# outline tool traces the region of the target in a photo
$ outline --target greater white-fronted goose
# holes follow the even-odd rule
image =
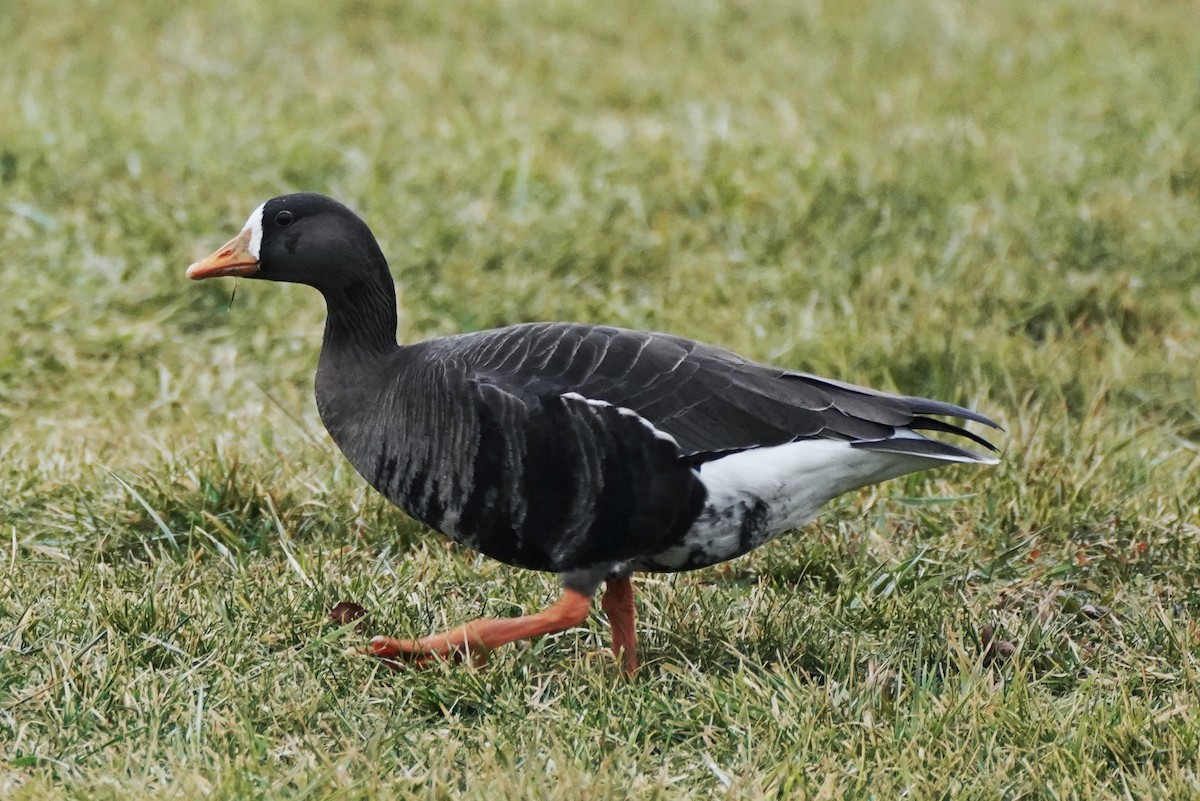
[[[318,411],[332,438],[358,472],[384,496],[432,529],[509,565],[560,574],[564,595],[541,613],[509,619],[481,619],[419,641],[374,637],[368,652],[387,660],[423,664],[430,658],[485,654],[503,643],[566,629],[582,622],[601,583],[615,651],[628,672],[637,666],[631,574],[636,571],[685,571],[733,559],[812,519],[827,501],[846,492],[908,473],[954,463],[993,464],[998,460],[924,435],[928,432],[957,436],[994,451],[987,441],[938,415],[998,427],[984,415],[944,401],[892,395],[784,368],[762,365],[711,345],[665,334],[573,323],[533,323],[398,345],[396,295],[387,262],[368,226],[346,207],[322,195],[303,193],[272,198],[254,211],[242,231],[217,252],[187,268],[188,278],[238,276],[311,285],[325,296],[327,316],[315,383]]]

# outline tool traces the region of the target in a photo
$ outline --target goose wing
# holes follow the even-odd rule
[[[923,398],[898,396],[794,371],[758,364],[725,350],[688,339],[658,333],[565,323],[535,323],[443,339],[444,356],[486,381],[518,393],[542,397],[571,393],[631,410],[676,440],[684,457],[695,464],[733,452],[809,438],[841,439],[880,449],[902,448],[904,452],[962,461],[993,461],[956,446],[931,440],[915,432],[931,431],[960,436],[993,451],[993,445],[962,427],[930,416],[947,416],[999,427],[987,417],[961,406]]]

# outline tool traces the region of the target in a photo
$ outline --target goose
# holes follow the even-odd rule
[[[625,673],[638,669],[632,573],[690,571],[734,559],[810,521],[829,500],[853,490],[913,472],[953,464],[996,465],[995,446],[945,417],[1001,428],[981,413],[943,401],[886,393],[785,368],[760,364],[715,346],[667,334],[569,322],[538,322],[398,344],[396,289],[385,258],[368,225],[347,206],[317,193],[296,193],[272,198],[254,210],[240,233],[211,255],[186,268],[190,279],[234,276],[312,286],[324,296],[327,312],[315,380],[316,407],[329,435],[362,478],[411,517],[452,540],[511,566],[559,574],[563,593],[556,601],[537,613],[511,618],[482,618],[419,640],[375,636],[363,650],[395,667],[446,659],[482,661],[499,645],[573,628],[585,621],[597,590],[610,627],[613,652]],[[925,435],[930,432],[967,440],[989,451],[985,454]]]

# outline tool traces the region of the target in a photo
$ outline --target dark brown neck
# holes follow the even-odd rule
[[[381,276],[365,279],[348,287],[324,291],[327,307],[327,314],[321,358],[322,370],[331,359],[336,364],[347,364],[380,358],[398,349],[396,334],[397,320],[397,307],[394,286],[390,279]]]

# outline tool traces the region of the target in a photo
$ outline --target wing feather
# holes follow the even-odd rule
[[[822,437],[855,441],[883,441],[903,430],[924,430],[959,436],[992,450],[996,449],[983,438],[959,426],[925,416],[949,416],[999,428],[991,419],[962,406],[925,398],[895,395],[830,379],[755,363],[728,351],[694,341],[663,334],[566,323],[536,323],[443,339],[444,356],[465,370],[518,393],[539,396],[573,393],[629,409],[676,439],[684,457],[701,462],[705,456],[780,444],[798,439]]]

